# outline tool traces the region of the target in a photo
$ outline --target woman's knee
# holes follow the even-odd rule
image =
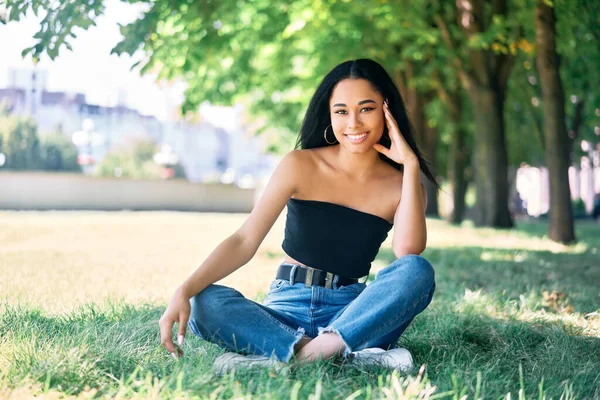
[[[223,312],[223,308],[227,303],[227,299],[238,294],[238,292],[231,288],[219,285],[211,284],[202,291],[190,299],[191,311],[190,319],[201,320],[217,316]]]
[[[409,254],[399,258],[393,262],[390,266],[395,266],[390,270],[394,271],[398,271],[409,276],[412,283],[424,288],[433,288],[435,285],[435,272],[433,267],[429,261],[420,255]]]
[[[188,326],[196,335],[203,337],[206,332],[212,330],[212,327],[220,325],[223,318],[229,318],[226,314],[224,307],[227,303],[227,300],[236,295],[242,296],[240,293],[229,287],[219,285],[211,284],[202,291],[190,299],[191,311]]]
[[[412,295],[414,299],[419,299],[419,308],[418,312],[420,312],[428,306],[432,300],[436,288],[435,279],[435,272],[430,262],[423,257],[418,255],[406,255],[396,260],[393,264],[399,272],[409,285]]]

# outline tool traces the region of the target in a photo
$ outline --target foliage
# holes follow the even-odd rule
[[[596,44],[600,38],[600,3],[591,0],[555,1],[557,17],[557,29],[558,51],[561,58],[561,77],[565,93],[565,100],[567,123],[570,137],[574,139],[572,160],[576,160],[585,154],[581,149],[581,141],[585,140],[594,145],[600,142],[600,136],[593,132],[599,121],[596,109],[600,98],[596,89],[600,84],[600,73],[596,66],[600,57],[600,47]],[[516,165],[525,162],[531,165],[545,165],[544,144],[542,94],[535,59],[535,48],[519,54],[514,71],[509,82],[506,116],[510,163]],[[572,130],[576,123],[578,102],[582,104],[580,128],[576,138]],[[532,39],[535,35],[532,24],[524,24],[524,37]],[[528,11],[522,18],[533,18]]]
[[[157,149],[153,142],[146,141],[138,141],[130,146],[124,146],[114,150],[105,156],[101,163],[95,169],[94,173],[99,176],[110,177],[141,178],[158,178],[160,175],[160,166],[153,162],[152,158]]]
[[[133,144],[121,147],[106,155],[100,164],[95,169],[94,174],[98,176],[109,177],[119,177],[139,179],[158,179],[163,177],[163,167],[153,161],[153,156],[159,150],[154,142],[145,140],[137,140]],[[185,177],[183,169],[180,165],[175,165],[175,177]]]
[[[38,137],[36,124],[34,120],[28,117],[12,116],[5,115],[0,117],[0,137],[2,137],[1,151],[6,157],[6,163],[2,168],[6,169],[21,170],[27,170],[38,169],[42,167],[41,158],[41,145]]]
[[[207,99],[214,103],[231,104],[236,101],[248,103],[252,115],[266,117],[262,127],[284,127],[295,135],[302,119],[302,113],[318,81],[328,70],[341,61],[349,58],[370,57],[380,61],[391,71],[401,68],[405,58],[420,62],[418,77],[410,84],[428,88],[428,75],[438,64],[432,63],[436,48],[436,31],[418,15],[427,9],[428,2],[409,6],[405,0],[400,8],[387,3],[303,0],[290,3],[259,0],[249,2],[229,0],[211,3],[161,0],[145,3],[147,7],[139,19],[121,28],[124,38],[112,51],[118,54],[132,54],[141,48],[147,56],[138,64],[142,72],[157,71],[159,79],[184,79],[188,85],[183,112],[194,111],[201,102]],[[37,37],[38,43],[26,51],[37,57],[45,51],[53,59],[56,55],[54,48],[67,44],[79,24],[67,8],[58,6],[48,0],[37,2],[50,10],[52,24],[42,24]],[[10,20],[17,20],[27,8],[26,1],[9,1]],[[96,2],[79,2],[78,13],[95,15],[102,10]],[[86,19],[79,27],[88,28]]]
[[[589,214],[587,214],[586,206],[583,200],[581,199],[577,199],[572,202],[573,213],[574,217],[578,217],[580,218],[585,217]]]
[[[23,170],[81,171],[77,162],[77,149],[66,137],[59,132],[39,137],[35,121],[27,116],[9,115],[6,109],[0,111],[0,150],[6,157],[6,162],[2,169]]]
[[[541,90],[535,67],[535,56],[523,53],[517,57],[515,68],[508,82],[508,86],[505,115],[507,144],[508,148],[509,164],[517,167],[524,162],[530,165],[539,166],[545,165],[544,149],[545,145],[544,140],[543,119],[541,103]]]
[[[540,109],[530,104],[539,89],[528,78],[535,75],[534,57],[533,2],[511,0],[508,17],[497,15],[490,20],[486,30],[455,42],[455,49],[445,46],[434,20],[436,16],[447,16],[449,32],[456,39],[461,37],[451,2],[432,0],[420,2],[388,2],[300,0],[291,3],[262,0],[247,1],[229,0],[208,2],[131,0],[135,4],[144,6],[139,19],[120,28],[125,38],[112,50],[118,54],[132,54],[140,49],[147,55],[138,65],[142,71],[158,72],[158,79],[183,79],[188,85],[183,112],[192,112],[206,99],[214,103],[229,104],[237,101],[249,104],[251,113],[263,129],[284,128],[295,136],[310,95],[325,72],[344,59],[369,56],[381,62],[392,72],[405,69],[407,60],[416,63],[416,76],[408,83],[424,92],[439,84],[449,90],[460,85],[454,60],[468,60],[471,50],[493,51],[499,54],[517,54],[519,58],[509,83],[507,120],[510,163],[517,166],[522,160],[534,165],[541,161],[537,132]],[[598,3],[593,0],[555,1],[559,17],[559,50],[564,55],[563,72],[567,94],[586,99],[584,136],[597,141],[598,135],[591,136],[596,120],[594,106],[597,95],[592,88],[598,87],[598,27]],[[25,50],[36,59],[45,52],[53,59],[62,45],[68,48],[78,29],[88,29],[105,9],[101,1],[54,2],[50,0],[8,0],[6,21],[17,21],[30,9],[44,15],[34,46]],[[429,123],[441,127],[442,143],[447,143],[449,117],[438,110],[429,113]],[[523,29],[521,38],[512,34],[518,25]],[[488,18],[492,11],[486,7],[485,13]]]
[[[22,53],[23,57],[30,53],[36,63],[40,57],[45,51],[52,60],[57,57],[62,46],[72,50],[68,40],[76,38],[75,28],[87,29],[95,24],[95,19],[104,12],[103,2],[99,0],[87,1],[85,3],[44,0],[20,1],[7,0],[3,2],[8,10],[3,19],[0,15],[0,22],[11,21],[18,21],[30,8],[36,16],[44,14],[39,31],[33,36],[38,42],[32,47],[25,49]]]
[[[595,148],[600,142],[600,93],[597,88],[600,87],[600,70],[598,66],[600,58],[600,2],[593,0],[560,0],[556,2],[557,19],[558,51],[561,57],[561,78],[565,89],[567,118],[567,129],[571,131],[576,122],[578,103],[582,103],[581,120],[581,127],[574,138],[574,132],[569,132],[570,137],[575,141],[573,145],[573,160],[576,160],[587,153],[582,151],[581,141],[586,140]]]
[[[258,132],[285,132],[285,135],[268,135],[276,139],[269,149],[280,152],[290,150],[310,97],[323,75],[341,61],[367,56],[383,64],[400,85],[402,76],[412,70],[402,89],[404,94],[413,89],[427,98],[425,109],[427,124],[436,128],[439,144],[434,162],[438,173],[446,174],[452,132],[459,132],[466,137],[464,156],[484,157],[484,147],[492,143],[499,158],[488,157],[486,167],[472,168],[464,175],[474,178],[479,192],[478,223],[510,226],[508,214],[504,213],[506,193],[484,195],[483,184],[495,176],[503,181],[503,174],[495,175],[494,171],[504,171],[504,158],[513,166],[526,162],[533,165],[545,164],[543,138],[541,96],[535,65],[534,1],[518,0],[444,2],[440,0],[398,1],[299,0],[292,2],[261,0],[229,0],[192,2],[185,0],[127,0],[141,7],[140,18],[120,28],[124,38],[111,52],[118,54],[133,54],[139,51],[144,55],[137,65],[142,73],[153,71],[162,80],[184,80],[187,84],[182,113],[194,113],[202,101],[228,105],[238,102],[246,104],[250,115],[248,122]],[[573,147],[575,156],[580,155],[580,140],[598,144],[598,95],[595,90],[600,83],[597,65],[600,58],[598,46],[600,3],[594,0],[558,0],[552,2],[558,14],[558,46],[563,62],[561,72],[567,100],[576,99],[575,104],[568,103],[569,127],[580,126]],[[103,11],[102,1],[75,0],[67,3],[48,0],[11,0],[6,2],[8,21],[18,21],[29,9],[46,10],[34,45],[25,51],[37,59],[43,52],[55,59],[61,46],[67,46],[79,28],[87,29]],[[506,100],[503,113],[479,100],[487,90]],[[451,104],[440,95],[445,90],[447,98],[463,98],[459,118],[452,118]],[[475,88],[467,97],[460,88]],[[503,221],[489,219],[499,211]],[[504,190],[501,182],[492,186],[493,190]],[[477,132],[470,113],[477,116]],[[471,165],[484,165],[477,158]],[[496,121],[493,127],[487,121],[491,118]],[[471,142],[477,148],[471,152]]]
[[[41,138],[41,149],[40,156],[43,170],[60,171],[72,171],[81,172],[81,169],[77,162],[77,149],[69,139],[60,133],[54,133]]]

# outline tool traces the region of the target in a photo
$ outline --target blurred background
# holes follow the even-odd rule
[[[509,228],[519,219],[548,218],[550,239],[565,243],[574,241],[574,220],[598,218],[600,211],[600,45],[600,3],[590,0],[555,1],[552,8],[546,2],[508,1],[340,1],[218,1],[101,1],[10,1],[0,8],[0,209],[182,210],[193,211],[249,212],[282,155],[293,149],[304,111],[319,81],[333,67],[346,59],[369,57],[383,64],[400,87],[422,150],[433,165],[443,190],[436,195],[431,186],[427,216],[443,218],[456,225],[469,218],[478,226]]]

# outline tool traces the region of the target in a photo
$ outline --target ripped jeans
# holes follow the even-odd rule
[[[354,351],[372,347],[388,349],[396,347],[399,337],[415,317],[430,304],[435,290],[434,270],[429,262],[421,256],[408,255],[398,259],[380,271],[369,285],[360,282],[349,285],[329,288],[318,286],[306,286],[300,282],[292,284],[287,280],[277,279],[273,281],[263,305],[246,298],[237,290],[224,286],[213,284],[190,299],[191,313],[188,326],[192,332],[205,340],[215,343],[229,350],[245,354],[275,355],[280,361],[288,363],[294,354],[294,347],[305,335],[313,338],[326,332],[338,333],[345,345],[344,355]]]

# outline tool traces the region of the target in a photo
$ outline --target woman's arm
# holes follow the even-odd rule
[[[221,243],[209,256],[176,291],[159,322],[161,338],[161,344],[176,358],[184,356],[182,350],[174,345],[172,338],[173,326],[178,322],[178,341],[181,346],[183,342],[191,310],[189,299],[199,293],[211,284],[227,276],[248,262],[253,256],[278,217],[289,199],[295,193],[300,171],[300,151],[293,151],[284,157],[271,178],[263,194],[246,221],[240,229]]]
[[[425,212],[427,201],[426,191],[420,180],[420,173],[418,161],[415,156],[414,161],[404,163],[403,181],[402,186],[401,199],[395,213],[394,220],[394,235],[392,241],[392,248],[396,257],[399,258],[408,254],[415,254],[419,255],[425,250],[427,239],[427,234]]]
[[[427,200],[426,193],[420,181],[420,168],[418,159],[402,135],[394,118],[390,111],[386,100],[383,107],[385,120],[387,125],[391,141],[391,145],[389,149],[377,143],[372,147],[395,162],[403,165],[403,175],[401,197],[394,216],[394,235],[392,241],[392,246],[395,256],[399,258],[408,254],[420,254],[425,250],[427,238],[425,211]]]
[[[299,156],[298,151],[293,151],[285,156],[276,169],[260,199],[246,221],[239,230],[222,242],[181,286],[181,290],[189,299],[211,284],[229,275],[251,260],[262,242],[282,211],[289,199],[296,191],[296,178],[300,173]]]

